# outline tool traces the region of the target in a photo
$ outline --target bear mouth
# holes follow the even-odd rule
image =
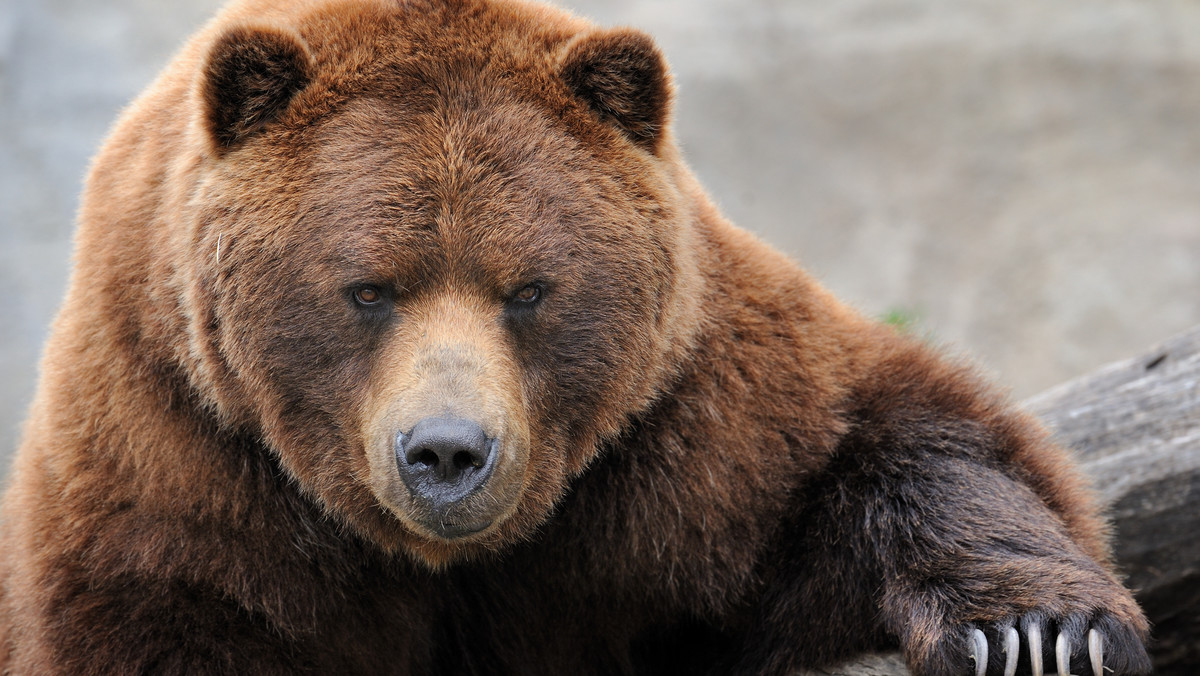
[[[423,520],[419,524],[441,539],[451,540],[464,538],[481,532],[489,528],[494,522],[490,520],[471,523],[459,523],[442,520]]]

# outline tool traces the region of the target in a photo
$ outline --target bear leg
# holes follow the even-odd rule
[[[780,534],[755,623],[750,629],[738,673],[787,673],[798,668],[827,666],[867,650],[901,648],[914,675],[1043,675],[1069,664],[1069,674],[1090,676],[1149,673],[1150,663],[1144,646],[1149,626],[1129,591],[1070,537],[1065,521],[1020,478],[1019,471],[977,451],[976,438],[953,443],[953,426],[942,426],[937,442],[921,448],[845,444],[821,474],[810,481],[791,523]]]

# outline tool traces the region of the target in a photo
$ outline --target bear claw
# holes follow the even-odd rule
[[[1015,676],[1019,654],[1020,645],[1020,639],[1018,631],[1015,627],[1008,627],[1005,632],[1005,652],[1006,658],[1005,665],[1004,676]]]
[[[1046,676],[1044,671],[1042,629],[1031,622],[1025,630],[1030,660],[1030,673],[1034,676]],[[1005,656],[1003,676],[1016,676],[1020,649],[1020,636],[1017,628],[1010,626],[1000,632],[1004,640],[1003,652]],[[984,632],[977,628],[970,631],[970,658],[975,666],[975,676],[986,676],[989,654],[989,644]],[[1113,671],[1104,667],[1104,634],[1092,627],[1087,633],[1087,655],[1093,676],[1104,676],[1104,670]],[[1055,640],[1055,665],[1059,676],[1070,676],[1071,640],[1065,633],[1060,633]]]
[[[971,658],[975,664],[975,676],[986,676],[986,672],[988,663],[988,643],[985,635],[978,629],[972,630],[972,641]]]
[[[1042,657],[1042,639],[1040,627],[1035,624],[1030,624],[1026,631],[1027,640],[1031,662],[1031,670],[1033,676],[1044,676]]]
[[[1104,642],[1103,635],[1095,629],[1090,629],[1088,635],[1088,651],[1094,676],[1103,676],[1103,652]]]

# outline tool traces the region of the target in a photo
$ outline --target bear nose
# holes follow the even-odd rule
[[[457,418],[431,417],[420,420],[407,435],[401,433],[397,435],[395,448],[399,472],[403,481],[415,497],[424,501],[436,511],[441,511],[478,490],[490,477],[496,454],[496,439],[490,439],[479,424],[467,419]]]

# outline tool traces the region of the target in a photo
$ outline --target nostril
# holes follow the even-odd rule
[[[482,459],[477,457],[468,451],[458,451],[453,457],[453,461],[456,467],[461,470],[465,470],[472,467],[477,468],[483,465]]]
[[[416,455],[415,461],[427,467],[436,467],[439,463],[439,456],[433,451],[429,450],[425,450]]]

